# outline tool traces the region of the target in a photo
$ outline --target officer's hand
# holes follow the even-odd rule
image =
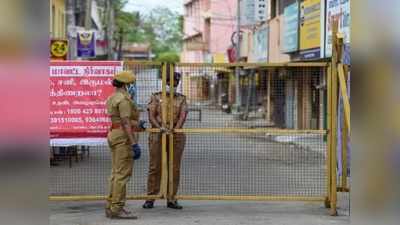
[[[141,130],[145,130],[147,128],[146,125],[146,121],[142,120],[140,120],[138,124],[138,126]]]
[[[160,128],[161,133],[168,133],[171,131],[167,128],[163,127]]]
[[[141,155],[141,149],[139,145],[140,144],[133,144],[131,147],[134,155],[133,158],[135,160],[139,159]]]

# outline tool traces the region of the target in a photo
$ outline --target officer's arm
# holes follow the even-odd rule
[[[158,122],[156,118],[157,118],[157,115],[156,110],[155,110],[151,108],[149,108],[148,113],[149,120],[152,126],[152,127],[157,128],[161,128],[161,126]]]
[[[134,132],[141,132],[145,131],[145,128],[141,127],[144,126],[143,123],[143,121],[139,120],[131,120],[132,130]]]
[[[137,144],[137,141],[133,134],[132,125],[130,120],[129,117],[123,117],[125,118],[121,118],[121,121],[123,129],[127,135],[129,140],[131,144]]]
[[[133,119],[130,120],[132,127],[133,132],[141,132],[145,130],[143,127],[144,126],[143,123],[145,121],[141,121],[140,118],[139,112],[137,108],[134,108],[134,114]]]
[[[123,129],[127,135],[129,140],[131,143],[132,144],[136,144],[137,142],[133,134],[132,128],[132,124],[130,120],[130,118],[132,111],[131,107],[130,102],[126,100],[122,100],[118,105],[121,119],[121,124]]]
[[[152,96],[149,104],[148,105],[148,115],[149,121],[151,124],[153,128],[161,128],[161,126],[158,122],[157,119],[157,99],[153,96]]]
[[[179,117],[178,121],[175,126],[174,129],[181,129],[183,126],[186,120],[188,112],[187,114],[187,111],[181,111]]]
[[[180,112],[178,120],[174,128],[175,129],[181,129],[183,126],[186,120],[188,112],[188,108],[187,106],[186,99],[184,96],[184,98],[181,105],[180,110]]]

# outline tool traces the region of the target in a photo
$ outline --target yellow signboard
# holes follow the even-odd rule
[[[216,63],[226,63],[225,56],[225,54],[223,53],[215,53],[213,56],[213,62]]]
[[[319,48],[321,44],[321,0],[305,0],[301,2],[300,19],[300,50],[303,50],[315,48]]]

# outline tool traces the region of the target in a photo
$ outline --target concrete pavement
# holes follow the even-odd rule
[[[348,210],[344,208],[339,209],[339,216],[335,217],[329,216],[327,210],[319,203],[275,202],[248,202],[226,201],[180,201],[185,208],[180,211],[169,209],[165,207],[164,202],[158,201],[154,209],[146,210],[141,208],[142,201],[130,201],[128,204],[129,209],[136,212],[139,216],[139,220],[127,221],[118,221],[107,219],[104,215],[104,202],[82,202],[50,203],[50,225],[128,225],[132,224],[143,225],[245,225],[329,225],[333,224],[338,225],[347,225],[351,223],[348,214]],[[342,201],[339,207],[346,207]]]

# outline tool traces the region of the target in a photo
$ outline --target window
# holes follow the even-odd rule
[[[279,14],[283,14],[284,13],[284,9],[288,6],[296,2],[296,0],[281,0],[279,6]]]
[[[191,17],[193,16],[193,4],[192,3],[188,5],[188,16]]]
[[[301,0],[270,0],[271,12],[271,19],[279,15],[282,15],[284,11],[284,8],[293,3]]]
[[[184,12],[184,16],[188,17],[186,16],[188,16],[188,11],[189,11],[187,6],[185,6]]]
[[[205,39],[204,41],[209,44],[211,40],[210,41],[211,37],[211,22],[210,18],[209,18],[205,20],[205,26],[204,33],[205,33],[204,35]]]
[[[270,3],[271,19],[276,17],[278,13],[277,14],[277,9],[278,1],[280,0],[271,0]]]

